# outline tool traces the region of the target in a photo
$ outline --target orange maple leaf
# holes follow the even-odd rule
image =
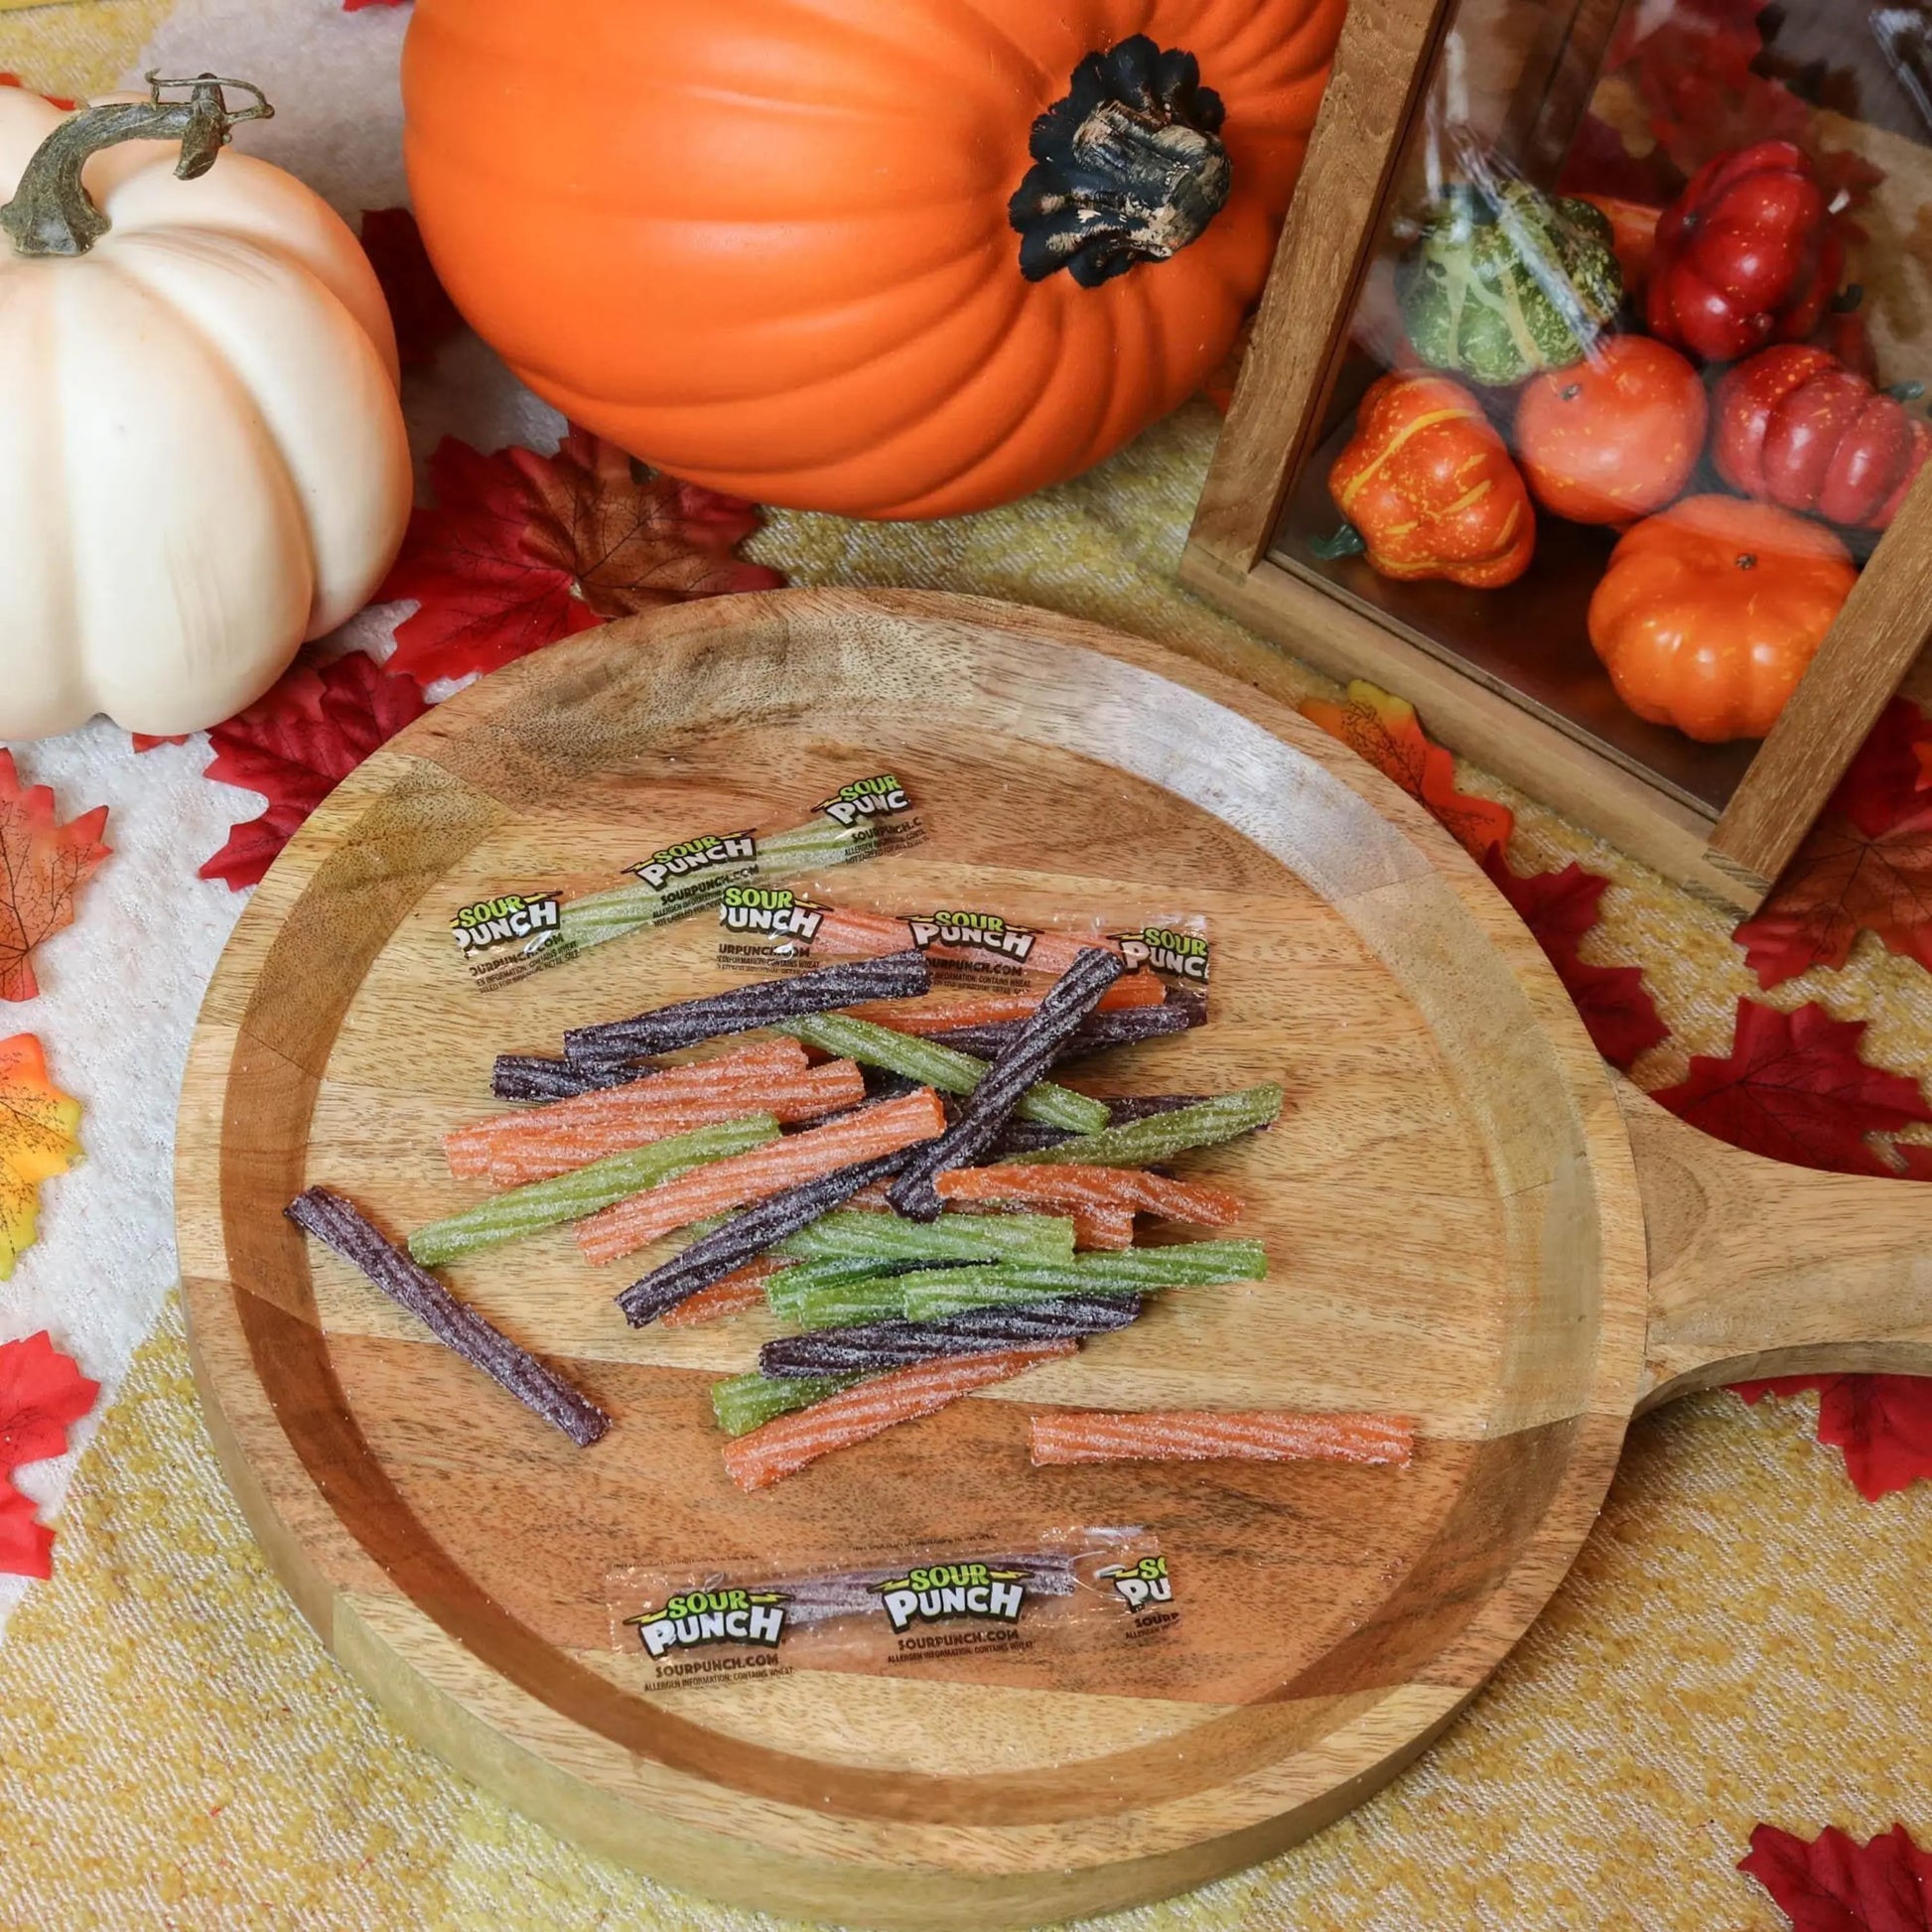
[[[100,806],[64,825],[57,822],[54,792],[47,786],[22,788],[11,753],[0,747],[0,999],[21,1002],[38,993],[31,953],[45,938],[72,922],[76,894],[111,850],[98,841],[109,814]]]
[[[1363,679],[1350,682],[1340,703],[1311,699],[1300,706],[1303,715],[1362,757],[1430,811],[1478,862],[1507,844],[1514,830],[1513,812],[1502,804],[1462,794],[1456,789],[1452,755],[1426,737],[1413,706]]]
[[[34,1035],[22,1034],[0,1042],[0,1281],[10,1278],[19,1255],[35,1241],[40,1183],[67,1171],[81,1151],[75,1134],[81,1110],[78,1103],[53,1085],[41,1043]]]

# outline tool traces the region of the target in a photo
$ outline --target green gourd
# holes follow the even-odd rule
[[[1424,362],[1492,387],[1513,384],[1543,369],[1564,367],[1579,360],[1616,312],[1624,292],[1609,220],[1599,209],[1578,199],[1548,197],[1526,183],[1512,182],[1495,187],[1457,186],[1429,210],[1419,236],[1398,267],[1398,295],[1411,342]]]

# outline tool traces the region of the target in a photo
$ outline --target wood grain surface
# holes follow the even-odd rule
[[[183,1095],[179,1228],[196,1365],[217,1449],[266,1554],[321,1636],[395,1718],[461,1768],[561,1832],[698,1891],[802,1914],[889,1925],[1028,1924],[1159,1896],[1251,1862],[1337,1817],[1421,1750],[1528,1627],[1588,1532],[1634,1405],[1762,1355],[1932,1364],[1931,1204],[1912,1189],[1803,1175],[1719,1149],[1625,1095],[1646,1167],[1641,1183],[1618,1096],[1536,945],[1475,868],[1407,798],[1288,710],[1221,674],[1084,625],[967,599],[805,591],[688,606],[558,645],[444,704],[356,772],[297,837],[244,915],[207,996]],[[925,846],[827,881],[902,908],[965,900],[1025,915],[1056,906],[1209,916],[1217,950],[1209,1028],[1095,1063],[1095,1092],[1285,1082],[1290,1107],[1269,1134],[1187,1164],[1242,1193],[1273,1263],[1267,1283],[1173,1294],[1132,1329],[748,1498],[724,1479],[706,1385],[754,1361],[762,1317],[683,1332],[632,1331],[563,1233],[447,1270],[454,1291],[576,1379],[619,1419],[607,1441],[582,1453],[451,1355],[332,1255],[310,1251],[280,1210],[306,1184],[337,1185],[395,1234],[476,1197],[441,1162],[441,1133],[485,1111],[492,1054],[553,1046],[561,1028],[723,984],[706,919],[635,937],[487,995],[469,985],[446,928],[456,906],[514,887],[581,887],[694,829],[791,821],[835,783],[885,767],[911,784],[932,834]],[[611,1626],[609,1576],[631,1566],[847,1563],[934,1538],[1019,1542],[1056,1527],[1134,1523],[1158,1533],[1174,1571],[1179,1638],[1108,1660],[992,1664],[916,1677],[819,1671],[725,1687],[650,1690]],[[1038,1406],[1373,1408],[1416,1416],[1424,1443],[1415,1468],[1028,1466],[1025,1418]],[[1647,1311],[1645,1211],[1667,1228],[1659,1317]],[[1857,1223],[1858,1278],[1834,1301],[1833,1230]],[[1768,1224],[1795,1201],[1807,1233],[1794,1252]]]

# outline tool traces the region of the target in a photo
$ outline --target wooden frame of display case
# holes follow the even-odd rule
[[[1779,723],[1749,762],[1723,810],[1705,809],[1579,737],[1563,720],[1356,603],[1274,547],[1290,489],[1322,430],[1356,304],[1396,189],[1397,172],[1457,0],[1355,0],[1182,563],[1183,581],[1206,598],[1336,678],[1364,677],[1416,703],[1433,735],[1666,874],[1754,911],[1794,852],[1874,722],[1932,635],[1932,469],[1922,477],[1878,546]],[[1524,152],[1561,156],[1588,100],[1621,0],[1564,0],[1547,8],[1547,24],[1512,96],[1508,119]],[[1280,659],[1260,645],[1239,666],[1256,684],[1286,688]]]

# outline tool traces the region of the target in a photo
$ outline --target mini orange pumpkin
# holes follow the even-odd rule
[[[1622,701],[1640,716],[1706,742],[1763,738],[1775,723],[1858,579],[1845,544],[1823,526],[1768,504],[1699,494],[1637,524],[1619,540],[1588,610],[1588,634]]]
[[[1086,469],[1195,392],[1225,354],[1262,284],[1322,91],[1345,0],[419,0],[406,51],[407,160],[418,216],[438,270],[463,312],[532,387],[575,419],[673,474],[767,502],[873,516],[939,516],[1001,502]]]

